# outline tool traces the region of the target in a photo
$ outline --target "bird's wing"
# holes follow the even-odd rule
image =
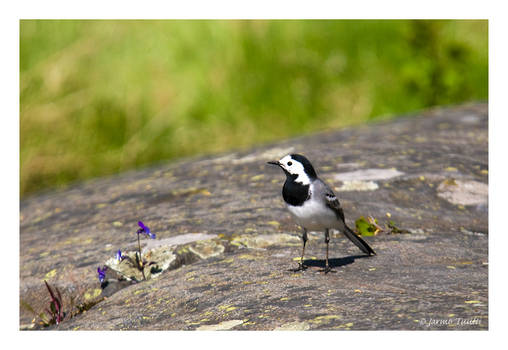
[[[344,225],[344,229],[341,229],[342,233],[349,239],[359,248],[365,253],[369,255],[376,255],[375,251],[360,237],[353,231],[349,228],[345,222],[344,217],[344,213],[341,207],[338,199],[330,188],[322,181],[318,179],[315,182],[315,186],[318,185],[317,191],[323,194],[326,205],[334,211],[338,219],[340,219]]]
[[[330,187],[325,183],[322,180],[318,179],[314,185],[320,187],[318,191],[323,194],[325,203],[326,203],[327,207],[331,208],[336,214],[338,218],[344,222],[344,213],[342,208],[338,199]]]

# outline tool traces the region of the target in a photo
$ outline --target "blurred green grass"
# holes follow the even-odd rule
[[[73,181],[118,172],[162,160],[240,148],[315,131],[366,122],[378,118],[387,118],[427,107],[488,98],[488,22],[463,20],[441,21],[372,20],[338,21],[85,21],[21,20],[20,25],[20,188],[22,196],[42,189],[61,186]]]

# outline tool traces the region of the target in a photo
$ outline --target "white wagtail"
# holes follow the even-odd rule
[[[303,242],[302,255],[298,270],[302,270],[306,268],[303,263],[306,241],[307,243],[307,230],[312,231],[319,231],[324,230],[325,234],[326,250],[326,260],[324,272],[326,273],[330,271],[328,260],[329,236],[329,229],[338,229],[358,247],[365,253],[369,255],[375,255],[374,250],[361,238],[357,235],[346,225],[343,211],[337,198],[328,185],[318,178],[316,173],[312,165],[306,157],[298,154],[292,154],[284,157],[278,161],[270,161],[269,164],[277,165],[284,171],[286,178],[282,191],[283,198],[290,212],[297,222],[303,229],[303,233],[302,238]]]

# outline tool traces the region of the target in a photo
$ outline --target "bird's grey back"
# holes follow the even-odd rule
[[[330,198],[331,196],[336,197],[333,191],[324,181],[319,178],[317,178],[313,183],[314,194],[319,196],[324,200],[328,199],[326,197]]]
[[[317,178],[313,183],[313,192],[314,190],[313,196],[316,196],[315,200],[321,200],[326,203],[329,208],[334,211],[337,217],[341,224],[345,222],[344,213],[339,200],[336,196],[331,188],[321,179]]]

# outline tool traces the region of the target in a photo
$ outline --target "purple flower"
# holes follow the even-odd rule
[[[107,268],[105,265],[103,268],[99,267],[97,269],[98,276],[100,283],[103,283],[105,281],[105,277]]]
[[[150,231],[149,227],[145,226],[143,222],[141,221],[139,221],[138,224],[140,228],[137,232],[138,234],[142,234],[141,233],[146,235],[153,239],[157,238],[156,237],[156,235],[150,232]]]
[[[119,249],[116,254],[116,258],[120,263],[124,258],[120,249]]]

